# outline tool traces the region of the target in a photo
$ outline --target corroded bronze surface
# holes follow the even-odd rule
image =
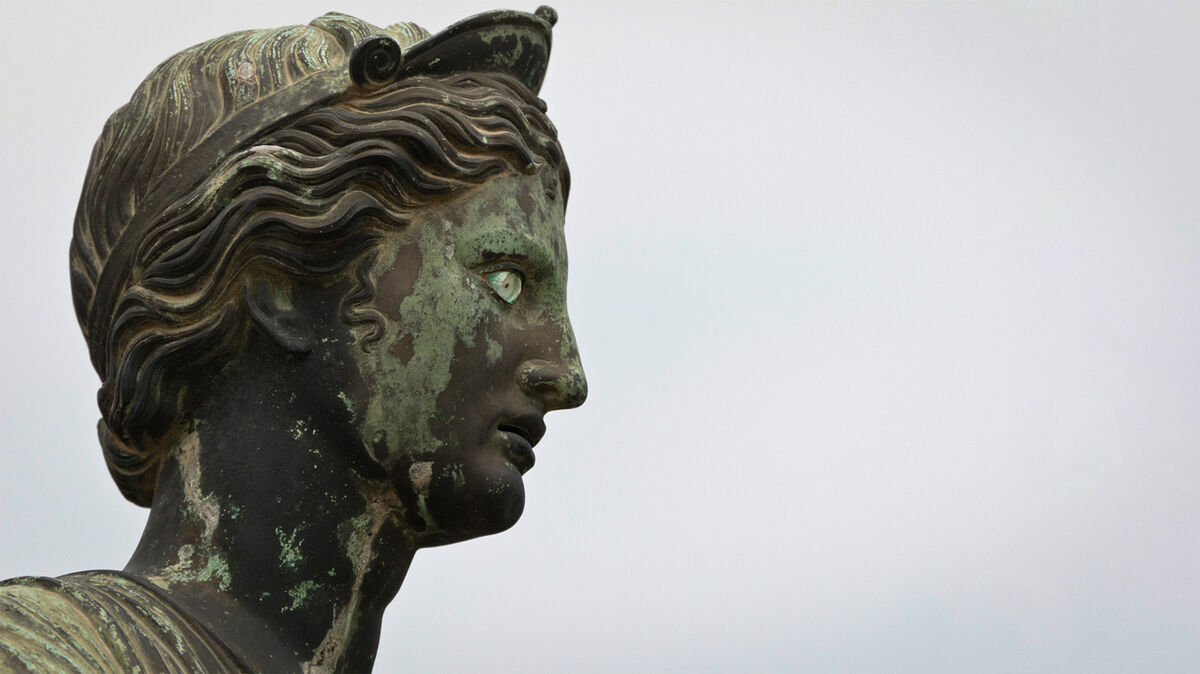
[[[70,249],[76,311],[101,382],[99,437],[113,478],[128,499],[151,508],[144,536],[126,569],[0,583],[0,669],[101,671],[160,670],[361,671],[373,665],[383,610],[400,587],[416,549],[503,531],[518,520],[524,504],[522,474],[532,467],[546,412],[581,405],[587,389],[566,309],[567,256],[562,232],[570,174],[538,93],[549,55],[553,9],[532,14],[504,11],[475,16],[434,36],[409,23],[381,29],[349,16],[329,14],[305,26],[233,34],[187,49],[159,66],[108,123],[94,150]]]

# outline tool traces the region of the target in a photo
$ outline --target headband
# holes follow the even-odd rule
[[[388,35],[374,35],[364,38],[354,49],[345,65],[317,72],[244,107],[186,152],[152,184],[131,220],[118,237],[100,275],[88,315],[88,337],[93,354],[106,353],[110,320],[122,287],[130,273],[135,245],[154,222],[183,195],[189,194],[233,152],[307,110],[348,98],[367,94],[408,78],[441,77],[467,72],[507,73],[522,81],[535,95],[540,89],[547,68],[551,42],[551,29],[558,19],[555,10],[543,5],[533,14],[508,10],[497,10],[470,17],[404,49]]]

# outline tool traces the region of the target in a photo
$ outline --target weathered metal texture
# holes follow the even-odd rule
[[[516,522],[524,506],[523,473],[532,467],[546,412],[580,405],[588,392],[566,308],[567,255],[562,231],[570,176],[538,92],[549,54],[553,9],[535,13],[495,12],[472,18],[433,36],[408,23],[382,29],[345,15],[327,15],[306,26],[233,34],[179,53],[150,74],[128,105],[114,114],[97,144],[76,219],[70,266],[77,313],[101,380],[99,436],[113,477],[128,499],[151,508],[145,534],[124,572],[88,572],[56,579],[19,578],[0,584],[0,669],[107,671],[158,670],[362,671],[372,668],[383,610],[400,587],[416,549],[503,531]]]

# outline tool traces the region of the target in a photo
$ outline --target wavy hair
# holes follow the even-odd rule
[[[248,324],[241,291],[248,273],[277,273],[293,279],[319,279],[349,273],[355,282],[342,302],[341,317],[348,325],[366,325],[365,343],[378,337],[381,317],[369,306],[375,291],[370,272],[382,230],[405,227],[417,208],[503,173],[534,173],[548,166],[557,172],[565,199],[570,177],[544,103],[520,81],[507,75],[473,73],[402,81],[371,94],[303,112],[243,147],[231,148],[217,168],[151,220],[136,241],[119,238],[158,177],[221,123],[253,100],[322,68],[342,66],[356,41],[382,30],[345,15],[327,15],[307,26],[233,34],[175,55],[150,75],[127,106],[113,114],[95,148],[77,214],[71,249],[71,279],[76,311],[101,382],[99,436],[110,473],[127,500],[149,506],[170,433],[181,416],[181,374],[234,353]],[[110,316],[89,317],[106,260],[117,246],[132,246],[131,270],[118,289]],[[406,23],[386,29],[409,44],[427,33]]]

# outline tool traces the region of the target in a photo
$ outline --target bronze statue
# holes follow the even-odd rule
[[[18,578],[0,584],[0,669],[7,671],[363,671],[372,668],[384,609],[399,589],[416,549],[504,531],[519,519],[524,501],[522,475],[532,467],[546,412],[581,405],[587,390],[565,304],[567,261],[562,229],[570,178],[556,134],[537,95],[546,69],[555,12],[543,6],[534,15],[503,10],[473,17],[432,36],[411,23],[379,28],[347,15],[328,14],[305,26],[234,33],[187,49],[158,66],[106,125],[94,149],[76,218],[69,260],[75,308],[101,382],[99,437],[112,476],[127,499],[151,509],[142,541],[124,571],[92,571],[55,578]]]

